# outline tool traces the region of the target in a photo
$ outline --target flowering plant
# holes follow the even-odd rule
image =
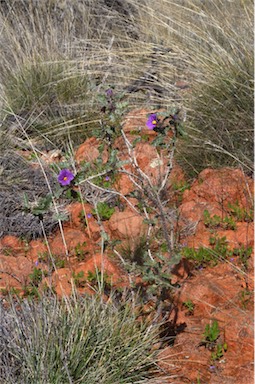
[[[149,130],[152,130],[157,126],[158,122],[157,114],[151,114],[148,119],[146,123],[147,126]]]
[[[68,169],[65,169],[61,170],[58,176],[58,182],[63,186],[69,185],[74,178],[74,174],[70,171]]]

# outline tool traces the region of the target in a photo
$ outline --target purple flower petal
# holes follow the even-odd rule
[[[91,218],[92,216],[91,212],[90,214],[89,212],[87,215],[87,218]]]
[[[107,92],[105,92],[107,97],[111,97],[113,94],[113,90],[110,88],[105,91]]]
[[[69,185],[74,178],[74,174],[70,171],[68,169],[65,169],[61,170],[58,176],[58,182],[63,186]]]
[[[108,176],[106,176],[105,179],[105,181],[110,181],[110,177]]]
[[[147,126],[149,130],[153,130],[157,125],[158,121],[157,115],[155,114],[151,114],[148,119],[146,123]]]

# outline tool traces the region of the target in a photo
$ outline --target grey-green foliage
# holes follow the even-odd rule
[[[8,309],[1,308],[0,346],[1,350],[0,361],[0,381],[4,384],[63,384],[68,383],[97,384],[144,383],[146,378],[152,377],[152,372],[148,370],[155,362],[156,355],[151,348],[156,339],[157,328],[152,326],[149,330],[145,324],[137,321],[135,313],[130,302],[126,302],[122,307],[109,303],[105,304],[97,297],[84,298],[74,297],[60,301],[56,298],[43,296],[38,302],[32,301],[13,302]]]

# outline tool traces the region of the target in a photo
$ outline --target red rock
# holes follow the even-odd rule
[[[40,285],[40,289],[44,289],[45,285],[51,288],[52,289],[53,288],[56,293],[59,297],[68,296],[70,296],[72,292],[73,288],[72,287],[72,272],[70,268],[62,268],[55,271],[54,271],[51,278],[47,277],[43,279]]]
[[[237,223],[236,238],[239,245],[244,245],[245,247],[254,246],[254,223]]]
[[[167,161],[166,157],[160,156],[157,151],[155,147],[153,147],[148,143],[138,143],[135,148],[134,154],[135,154],[139,168],[149,177],[153,185],[159,185],[163,180],[167,170]]]
[[[84,161],[87,162],[94,162],[100,155],[100,153],[98,149],[99,141],[94,137],[92,137],[87,139],[84,143],[80,145],[76,152],[75,157],[76,162],[79,164]],[[107,149],[105,149],[102,154],[103,158],[103,163],[106,163],[108,159]]]
[[[240,248],[241,246],[248,247],[253,246],[254,242],[254,223],[247,223],[243,222],[241,223],[237,223],[237,227],[236,230],[217,230],[217,235],[219,238],[226,237],[227,240],[231,249],[236,248]]]
[[[67,210],[70,214],[70,226],[78,228],[83,229],[84,232],[88,237],[94,241],[96,241],[100,238],[101,234],[101,230],[99,225],[98,225],[97,221],[91,213],[92,211],[92,207],[88,204],[84,204],[77,202],[70,204],[67,208]],[[86,225],[84,215],[84,207],[85,209],[87,219],[88,227]],[[92,215],[89,218],[88,215]]]
[[[25,254],[25,245],[20,239],[20,238],[10,235],[5,235],[0,241],[0,250],[5,253],[10,253],[14,256],[23,255]]]
[[[120,193],[125,196],[126,195],[133,191],[135,188],[135,186],[128,175],[124,174],[120,174],[117,179],[114,185],[114,188]]]
[[[188,202],[186,198],[184,202],[180,205],[179,210],[181,218],[181,220],[185,220],[189,222],[198,223],[202,221],[204,224],[204,211],[207,210],[211,216],[216,215],[222,217],[222,212],[219,207],[217,203],[210,203],[203,201],[202,202],[193,200],[189,201]]]
[[[121,212],[116,211],[111,217],[109,221],[109,229],[111,232],[112,238],[126,239],[131,238],[135,239],[139,237],[144,234],[146,227],[143,221],[143,217],[128,208],[125,211]]]
[[[66,207],[67,212],[70,214],[70,225],[75,226],[73,227],[84,228],[85,226],[84,222],[85,220],[84,215],[87,214],[85,215],[91,214],[92,208],[89,204],[83,204],[79,202],[76,202],[71,204]],[[85,208],[85,212],[84,214],[84,210]]]
[[[185,175],[182,169],[178,164],[174,163],[173,162],[173,167],[169,176],[169,181],[170,185],[177,184],[181,184],[185,182]]]
[[[26,256],[29,259],[33,262],[35,262],[38,258],[40,256],[44,254],[48,254],[48,249],[44,241],[40,239],[38,239],[30,241],[29,245],[29,249]]]
[[[78,266],[75,270],[75,274],[82,272],[84,273],[84,278],[86,279],[88,275],[89,271],[90,272],[94,273],[97,268],[99,272],[103,270],[107,277],[107,278],[109,282],[109,279],[112,284],[116,284],[119,286],[123,283],[127,283],[128,280],[126,274],[112,261],[111,261],[107,255],[95,254],[90,259],[85,262],[81,263],[80,262]]]
[[[224,168],[219,170],[207,169],[203,170],[199,175],[197,180],[193,184],[190,190],[186,190],[183,195],[183,203],[193,200],[199,202],[215,202],[219,204],[219,208],[227,211],[229,208],[229,203],[234,204],[237,200],[241,207],[247,208],[251,207],[253,192],[253,184],[252,180],[245,176],[239,169]]]
[[[1,289],[13,287],[17,288],[21,288],[29,279],[29,275],[32,271],[34,267],[33,263],[23,256],[10,256],[0,255],[0,285]]]
[[[81,245],[85,242],[88,241],[88,238],[83,231],[76,229],[68,228],[64,228],[64,237],[69,254],[74,252],[74,250],[77,245]],[[64,242],[61,233],[58,233],[50,242],[50,246],[52,254],[57,255],[65,255],[66,253]]]
[[[189,380],[195,383],[199,373],[200,379],[204,382],[212,384],[229,383],[251,383],[253,376],[253,309],[248,307],[244,308],[242,302],[241,274],[231,264],[221,263],[213,268],[207,268],[201,271],[182,284],[179,293],[176,297],[178,308],[177,324],[185,322],[187,326],[183,332],[177,335],[174,346],[170,349],[166,348],[160,355],[162,364],[166,371],[173,373],[173,368],[167,365],[174,362],[175,372],[177,378],[180,373],[183,381],[176,381],[181,384]],[[221,359],[212,363],[210,351],[204,347],[199,347],[207,324],[212,324],[213,319],[218,321],[220,332],[219,343],[227,342],[228,348]],[[186,316],[187,310],[182,308],[182,303],[190,299],[195,306],[193,316]],[[176,311],[172,311],[170,319],[174,317]],[[212,364],[216,368],[209,372]],[[251,305],[254,300],[250,297]]]

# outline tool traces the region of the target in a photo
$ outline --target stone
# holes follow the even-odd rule
[[[118,265],[106,255],[102,255],[99,253],[94,255],[86,261],[79,264],[75,269],[75,275],[83,271],[85,279],[87,278],[89,272],[94,273],[98,270],[99,271],[103,270],[107,277],[107,281],[111,282],[113,284],[120,286],[127,284],[128,280],[127,276],[120,267],[116,266]]]
[[[85,242],[88,241],[88,238],[84,232],[80,230],[76,229],[68,228],[64,228],[64,237],[69,255],[73,253],[74,253],[75,247],[79,245],[81,245]],[[63,239],[61,233],[59,233],[54,236],[54,238],[50,240],[50,248],[53,255],[59,255],[63,256],[66,255],[66,251]]]
[[[168,372],[172,374],[174,369],[176,376],[181,375],[182,380],[176,382],[180,384],[189,381],[195,383],[199,374],[201,381],[211,384],[230,383],[250,383],[253,379],[253,301],[250,297],[251,306],[243,307],[241,292],[242,292],[240,275],[231,263],[220,263],[215,267],[205,269],[196,273],[186,281],[182,282],[181,288],[176,292],[177,306],[177,318],[178,324],[185,322],[186,327],[184,332],[177,334],[174,346],[170,348],[165,348],[160,354],[160,364]],[[228,348],[221,359],[212,363],[211,356],[211,351],[203,346],[199,346],[207,324],[212,324],[213,319],[217,321],[220,329],[219,343],[227,342]],[[187,311],[182,304],[190,299],[195,306],[193,315],[187,317]],[[176,311],[172,311],[168,320],[173,319]],[[169,366],[174,360],[174,366]]]
[[[247,209],[251,207],[253,203],[253,181],[242,173],[240,169],[224,168],[215,170],[213,169],[206,169],[201,172],[189,190],[186,190],[183,195],[183,203],[191,201],[206,202],[211,202],[218,203],[220,209],[228,211],[229,209],[229,203],[234,204],[237,200],[241,207],[243,207]]]
[[[79,164],[82,162],[94,162],[100,155],[100,153],[98,149],[99,144],[100,144],[97,138],[93,137],[87,139],[84,143],[80,145],[76,152],[75,157],[76,162]],[[108,157],[107,149],[105,149],[102,155],[103,163],[107,163]]]
[[[29,274],[31,274],[33,270],[34,266],[32,262],[28,260],[25,256],[12,256],[0,255],[0,289],[10,288],[13,287],[21,289],[29,280]]]
[[[51,288],[49,289],[54,289],[55,293],[59,296],[57,297],[70,296],[71,294],[73,289],[72,284],[72,272],[70,268],[61,268],[55,271],[54,271],[51,277],[47,277],[43,279],[40,285],[40,290],[44,290],[45,286]]]
[[[11,235],[7,235],[0,239],[0,249],[2,253],[10,254],[14,256],[23,255],[25,254],[25,243],[18,237]]]
[[[123,173],[120,173],[115,183],[114,184],[114,188],[120,193],[125,196],[126,195],[133,191],[136,187],[135,186],[128,175]]]
[[[204,201],[196,201],[192,200],[188,202],[186,198],[185,201],[180,205],[179,209],[181,220],[186,220],[189,222],[197,223],[202,222],[204,222],[204,211],[207,210],[211,216],[216,215],[222,217],[222,211],[219,207],[217,203],[211,203]]]
[[[73,203],[72,203],[65,208],[66,210],[69,214],[70,215],[70,219],[69,224],[74,227],[80,228],[84,228],[85,226],[85,220],[84,216],[86,212],[86,215],[91,214],[92,208],[89,204],[83,204],[79,202],[75,202]],[[85,208],[85,212],[84,214],[84,210]]]
[[[116,239],[127,239],[131,238],[135,239],[141,236],[145,233],[146,226],[143,221],[143,217],[134,211],[128,208],[127,208],[122,212],[116,211],[111,217],[109,221],[109,229],[111,233],[112,238]]]
[[[38,259],[38,257],[48,253],[48,249],[45,243],[42,239],[38,239],[30,241],[29,245],[29,249],[26,255],[28,259],[32,261],[32,262],[36,262]]]

